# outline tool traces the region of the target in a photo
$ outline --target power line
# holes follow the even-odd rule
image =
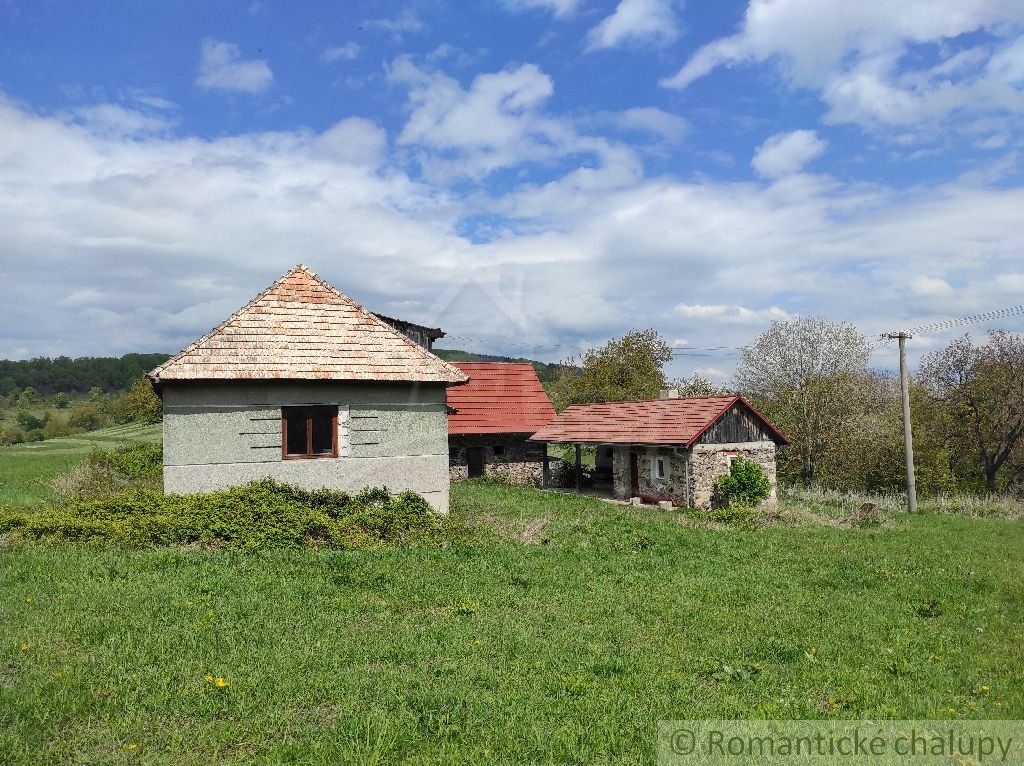
[[[968,316],[923,325],[903,331],[908,334],[925,334],[962,325],[1007,318],[1024,313],[1024,305],[1003,308]]]
[[[1008,318],[1013,316],[1024,315],[1024,304],[992,310],[973,315],[948,319],[922,325],[903,331],[907,335],[931,333],[963,325]],[[498,343],[519,348],[546,350],[568,349],[578,352],[584,351],[580,344],[569,344],[561,343],[539,344],[514,341],[504,336],[480,336],[446,335],[447,338],[478,343]],[[672,349],[672,358],[731,356],[742,350],[745,346],[688,346]],[[868,344],[868,351],[872,353],[887,345],[891,339],[886,334]]]

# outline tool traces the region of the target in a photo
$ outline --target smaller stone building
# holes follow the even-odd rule
[[[769,503],[776,501],[776,448],[788,442],[783,434],[741,396],[678,398],[670,397],[659,400],[578,405],[567,408],[550,424],[533,435],[531,441],[596,446],[599,468],[606,466],[610,455],[612,494],[621,499],[636,497],[650,503],[667,500],[681,507],[710,508],[716,503],[715,489],[718,477],[727,473],[736,456],[751,460],[761,465],[772,487]]]
[[[452,481],[483,476],[500,477],[515,484],[542,484],[546,457],[546,445],[528,440],[530,435],[554,419],[555,411],[532,366],[528,364],[508,363],[460,363],[451,363],[469,378],[468,382],[447,389],[450,473]]]

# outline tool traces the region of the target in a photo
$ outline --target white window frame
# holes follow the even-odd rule
[[[671,464],[668,456],[655,454],[652,461],[652,479],[656,481],[669,481],[671,476]],[[664,474],[659,475],[659,465],[663,466]]]

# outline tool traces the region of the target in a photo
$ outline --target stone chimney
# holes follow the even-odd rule
[[[660,389],[660,399],[671,399],[680,398],[680,393],[678,388],[671,388],[667,389]]]

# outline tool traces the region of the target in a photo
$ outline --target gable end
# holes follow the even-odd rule
[[[700,444],[719,444],[778,441],[777,437],[766,425],[763,419],[742,401],[738,399],[707,428],[695,443]]]

